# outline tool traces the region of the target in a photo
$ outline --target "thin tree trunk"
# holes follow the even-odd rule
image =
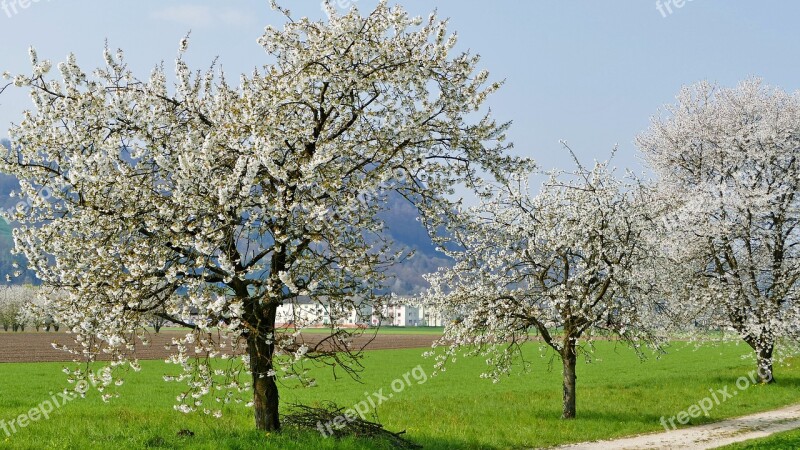
[[[765,384],[774,383],[773,368],[773,362],[774,342],[762,342],[756,350],[757,354],[757,362],[758,364],[757,371],[760,383]]]
[[[576,415],[576,369],[577,357],[574,339],[567,337],[564,342],[564,346],[561,354],[563,366],[563,410],[562,419],[574,419]]]
[[[274,373],[272,373],[273,367],[275,321],[277,306],[267,306],[263,308],[264,315],[258,323],[257,331],[250,331],[247,340],[250,359],[250,367],[253,379],[253,389],[254,399],[253,404],[256,429],[264,431],[280,431],[279,404],[279,395]]]
[[[769,384],[775,382],[773,372],[773,356],[775,343],[771,337],[762,335],[763,336],[747,336],[743,339],[755,351],[757,362],[757,375],[760,384]]]

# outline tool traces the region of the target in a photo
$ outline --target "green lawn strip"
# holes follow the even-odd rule
[[[444,329],[443,327],[394,327],[387,326],[374,329],[376,328],[369,328],[363,329],[363,333],[366,334],[375,333],[383,335],[432,335],[437,336],[442,334]],[[329,328],[302,328],[302,334],[331,334],[331,329]],[[287,331],[293,332],[292,328]]]
[[[530,373],[515,373],[495,384],[478,376],[484,367],[480,359],[462,359],[432,378],[432,360],[421,358],[421,349],[366,351],[361,384],[346,377],[334,381],[330,368],[312,368],[318,386],[301,389],[286,383],[281,392],[283,405],[329,400],[351,408],[379,393],[393,395],[374,410],[386,428],[395,431],[406,430],[408,438],[431,449],[538,447],[570,442],[603,439],[663,430],[659,418],[673,416],[710,395],[709,389],[735,388],[736,379],[751,372],[753,363],[740,357],[748,352],[745,346],[725,345],[696,349],[677,343],[665,357],[640,362],[627,348],[600,341],[593,363],[581,362],[578,374],[578,419],[566,422],[559,419],[561,405],[560,366],[556,360],[549,371],[550,355],[542,357],[536,345],[525,348],[532,364]],[[85,399],[76,399],[51,413],[50,419],[36,421],[7,438],[0,429],[0,448],[193,448],[337,448],[352,449],[389,447],[384,443],[353,439],[344,441],[323,438],[319,433],[291,431],[266,437],[252,430],[251,411],[240,405],[226,406],[222,419],[178,413],[171,408],[182,386],[162,381],[163,374],[174,374],[177,368],[159,361],[142,361],[143,372],[129,374],[120,390],[121,397],[104,404],[94,391]],[[10,420],[26,412],[66,385],[61,363],[0,364],[0,420]],[[800,370],[794,364],[777,368],[775,385],[750,387],[710,410],[708,417],[692,418],[691,425],[775,408],[800,401]],[[429,379],[421,384],[410,375],[401,392],[392,392],[391,385],[420,364]],[[178,436],[180,430],[192,430],[194,436]]]
[[[758,449],[793,450],[800,448],[800,430],[786,431],[788,432],[777,433],[766,438],[750,440],[743,442],[729,445],[729,446],[720,447],[720,450],[754,450]]]

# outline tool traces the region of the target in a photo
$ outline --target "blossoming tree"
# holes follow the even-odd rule
[[[31,208],[14,216],[23,226],[15,231],[16,248],[23,253],[45,285],[64,293],[47,307],[76,336],[78,353],[91,360],[101,351],[113,355],[112,362],[94,382],[103,390],[117,380],[116,371],[128,364],[138,369],[134,353],[151,313],[193,329],[183,339],[175,340],[172,361],[184,368],[176,379],[188,383],[178,409],[218,415],[214,400],[226,402],[252,389],[256,427],[265,430],[279,430],[277,377],[299,372],[296,361],[327,362],[353,371],[351,331],[338,327],[340,318],[378,302],[383,270],[404,255],[384,252],[383,225],[376,217],[390,191],[399,192],[435,223],[439,211],[451,210],[443,195],[456,185],[473,186],[483,173],[501,177],[508,168],[525,163],[505,155],[504,128],[487,114],[475,116],[498,83],[487,83],[487,72],[477,72],[478,56],[453,51],[456,40],[434,14],[424,21],[382,1],[372,13],[362,16],[355,8],[344,15],[329,7],[327,21],[289,20],[282,31],[269,26],[258,41],[273,62],[250,75],[243,75],[236,87],[213,69],[192,73],[182,57],[189,40],[182,41],[172,89],[163,66],[155,68],[148,80],[137,79],[125,65],[122,52],[105,51],[106,66],[87,74],[72,55],[57,66],[61,77],[51,77],[51,64],[31,50],[32,74],[16,76],[15,85],[29,88],[34,107],[11,131],[12,148],[0,168],[19,177],[22,195],[33,199]],[[277,308],[302,302],[328,309],[331,335],[314,345],[302,341],[299,329],[319,321],[298,313],[292,333],[276,332]],[[45,186],[54,194],[47,201],[34,194]],[[225,369],[211,363],[213,357],[231,358]],[[96,372],[77,368],[74,377],[97,377]]]
[[[576,414],[576,364],[579,353],[598,331],[615,335],[628,342],[642,355],[643,343],[659,345],[661,341],[651,325],[658,316],[657,308],[650,303],[652,288],[648,268],[652,253],[645,235],[649,215],[643,189],[615,177],[606,163],[598,163],[591,169],[580,168],[571,174],[553,173],[538,195],[532,198],[524,182],[492,189],[480,205],[463,211],[458,222],[450,227],[454,242],[445,247],[456,264],[427,277],[432,287],[420,300],[455,320],[445,326],[444,336],[434,345],[444,347],[444,351],[432,351],[440,368],[464,348],[465,354],[485,356],[490,369],[482,375],[496,381],[511,370],[513,363],[523,357],[533,333],[555,352],[563,363],[563,418],[574,418]]]
[[[14,331],[24,331],[26,323],[33,326],[38,330],[39,327],[35,317],[30,317],[25,314],[24,306],[35,298],[35,291],[32,287],[26,286],[2,286],[0,289],[0,324],[5,332],[10,329]]]
[[[678,95],[677,104],[665,107],[666,116],[653,118],[651,127],[638,138],[638,146],[659,177],[661,195],[671,205],[664,221],[666,231],[663,247],[681,266],[694,268],[687,278],[676,272],[675,279],[690,282],[692,295],[683,297],[682,303],[708,319],[711,325],[730,327],[754,350],[761,382],[772,382],[775,346],[780,338],[797,339],[800,321],[799,282],[800,278],[800,190],[800,94],[791,94],[764,86],[759,80],[749,80],[732,89],[720,88],[705,82],[685,88]]]

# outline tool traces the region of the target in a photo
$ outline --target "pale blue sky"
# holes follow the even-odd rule
[[[706,79],[730,86],[749,76],[760,76],[768,83],[792,91],[800,89],[800,26],[800,1],[687,0],[681,8],[657,9],[655,0],[558,1],[491,1],[453,0],[432,2],[408,0],[400,2],[413,13],[425,15],[436,7],[441,16],[451,18],[451,29],[459,32],[460,47],[483,55],[483,63],[496,79],[507,79],[507,85],[489,101],[498,119],[515,121],[510,135],[516,146],[516,153],[534,157],[544,169],[556,166],[569,167],[570,161],[559,146],[559,139],[566,139],[583,159],[604,159],[616,142],[620,147],[617,165],[637,168],[633,140],[660,106],[671,101],[682,85]],[[256,43],[265,24],[281,24],[281,16],[270,10],[267,0],[215,1],[52,0],[0,1],[0,71],[28,72],[27,46],[36,46],[40,57],[60,62],[72,50],[84,68],[100,65],[104,40],[125,50],[129,62],[141,77],[147,77],[153,65],[163,60],[171,67],[181,37],[191,28],[192,43],[188,59],[194,68],[204,67],[217,55],[230,80],[265,61],[264,53]],[[4,131],[10,121],[17,121],[28,102],[23,92],[7,92],[0,97],[0,126]],[[319,0],[283,1],[298,16],[322,17]],[[362,10],[372,9],[376,0],[339,0],[339,4],[357,3]]]

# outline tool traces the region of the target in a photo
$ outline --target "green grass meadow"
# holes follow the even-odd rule
[[[788,431],[790,432],[778,433],[769,437],[761,439],[747,441],[740,443],[734,444],[720,448],[720,450],[797,450],[800,446],[800,430]]]
[[[640,362],[629,349],[607,342],[599,342],[592,363],[581,362],[578,371],[578,419],[571,421],[560,421],[561,403],[560,367],[556,359],[549,368],[550,357],[541,357],[537,346],[528,346],[531,372],[514,374],[496,383],[478,377],[484,366],[481,360],[463,358],[435,377],[431,376],[433,360],[421,358],[422,349],[366,351],[361,383],[345,378],[334,380],[329,369],[317,369],[318,386],[310,388],[282,387],[282,404],[330,400],[349,408],[375,391],[391,392],[391,382],[421,364],[429,379],[420,385],[412,377],[410,385],[376,408],[378,420],[392,431],[407,430],[407,438],[430,449],[473,448],[530,448],[664,430],[659,418],[677,414],[709,395],[709,389],[735,388],[736,379],[754,370],[752,362],[741,357],[749,352],[745,346],[730,345],[696,348],[676,343],[664,357]],[[240,449],[355,449],[390,448],[386,442],[352,439],[338,441],[313,432],[288,429],[281,433],[268,435],[253,430],[251,411],[240,405],[229,406],[221,419],[200,415],[185,415],[172,409],[181,385],[163,382],[162,376],[177,370],[159,361],[144,361],[142,372],[129,374],[116,399],[104,404],[96,392],[70,402],[51,413],[49,420],[39,419],[7,437],[0,429],[0,448],[23,449],[123,449],[133,448]],[[0,419],[7,422],[28,411],[67,385],[61,363],[0,364]],[[800,367],[796,364],[777,367],[775,385],[749,387],[711,410],[709,416],[692,419],[692,425],[782,406],[800,401]],[[180,430],[192,430],[194,436],[178,436]]]

